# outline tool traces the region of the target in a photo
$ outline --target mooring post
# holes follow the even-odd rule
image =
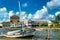
[[[50,27],[48,30],[48,38],[46,39],[50,40]]]

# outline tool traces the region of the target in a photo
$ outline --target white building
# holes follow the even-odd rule
[[[29,24],[33,25],[31,24],[36,25],[40,25],[38,26],[45,24],[49,26],[53,23],[49,20],[24,20],[24,24],[27,25],[31,25]]]

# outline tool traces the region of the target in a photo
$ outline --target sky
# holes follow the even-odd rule
[[[54,20],[55,19],[55,15],[56,17],[59,13],[60,15],[60,0],[18,0],[20,1],[17,0],[0,0],[0,22],[2,22],[7,21],[5,22],[10,21],[10,16],[16,15],[20,17],[20,21],[25,20]],[[20,7],[19,9],[19,4],[18,4],[20,2]],[[21,11],[20,12],[20,10],[21,10]]]

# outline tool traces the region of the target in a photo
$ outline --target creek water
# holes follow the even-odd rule
[[[60,30],[56,29],[50,29],[49,36],[50,34],[50,38],[48,38],[48,30],[47,29],[43,29],[45,30],[36,31],[33,37],[21,38],[12,38],[0,37],[0,40],[60,40]],[[5,33],[9,30],[0,30],[0,34],[1,32]]]

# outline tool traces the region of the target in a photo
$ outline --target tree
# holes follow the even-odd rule
[[[56,23],[57,22],[60,22],[60,14],[58,14],[55,18]]]

